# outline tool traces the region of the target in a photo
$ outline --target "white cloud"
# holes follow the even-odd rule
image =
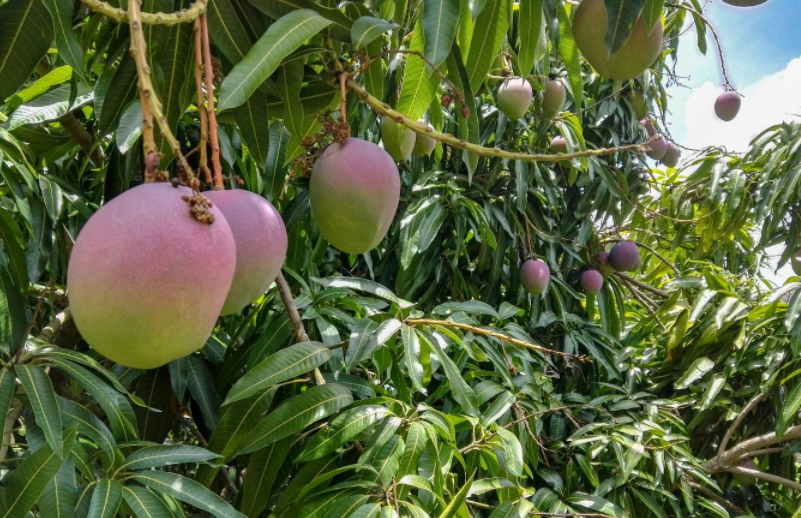
[[[739,91],[744,95],[741,109],[737,117],[731,123],[718,120],[714,112],[714,101],[724,90],[711,82],[706,82],[692,91],[684,107],[683,113],[684,138],[681,144],[691,148],[702,148],[708,146],[723,146],[732,151],[746,151],[751,140],[769,126],[793,119],[798,119],[801,111],[801,58],[792,59],[784,69],[777,73],[763,78]]]

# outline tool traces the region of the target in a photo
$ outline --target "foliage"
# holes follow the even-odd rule
[[[571,152],[612,148],[646,140],[628,96],[640,89],[661,121],[668,105],[666,87],[683,25],[694,18],[701,48],[707,44],[698,2],[639,1],[650,27],[663,16],[667,44],[660,60],[639,79],[621,84],[599,78],[577,53],[570,25],[571,4],[548,0],[377,0],[337,4],[328,0],[209,0],[206,17],[215,74],[219,152],[226,186],[249,189],[271,200],[283,215],[291,241],[285,269],[304,329],[297,329],[276,287],[241,314],[223,317],[202,351],[148,372],[109,363],[83,343],[70,317],[64,286],[71,245],[84,223],[103,203],[144,180],[143,106],[137,94],[137,63],[125,14],[95,1],[8,0],[0,4],[0,285],[0,406],[5,412],[0,516],[157,517],[199,516],[489,518],[583,514],[623,517],[754,516],[798,517],[801,440],[801,283],[797,277],[778,289],[762,276],[769,246],[785,245],[784,262],[801,246],[800,128],[792,123],[766,129],[743,157],[713,148],[697,154],[680,170],[650,167],[637,152],[619,151],[558,161],[515,160],[438,144],[433,155],[401,163],[402,205],[383,245],[364,255],[346,255],[327,245],[310,216],[306,166],[340,102],[338,75],[344,69],[379,101],[471,144],[527,154],[545,152],[553,136],[563,135]],[[144,33],[153,81],[168,124],[193,168],[202,168],[207,150],[193,67],[195,47],[191,23],[153,24],[155,12],[198,11],[206,2],[146,0]],[[580,293],[579,276],[599,251],[624,238],[640,243],[644,267],[633,277],[610,275],[597,299]],[[526,120],[510,121],[494,107],[496,86],[507,75],[529,76],[536,101]],[[350,91],[345,114],[352,135],[379,142],[377,112]],[[526,295],[518,280],[518,267],[531,256],[545,259],[552,271],[550,289],[541,296]],[[538,115],[545,82],[561,77],[570,92],[564,112],[551,123]],[[155,129],[162,168],[175,178],[182,175],[165,134]],[[763,476],[751,487],[732,480],[744,457],[754,457]],[[637,18],[621,6],[609,22],[629,31]]]

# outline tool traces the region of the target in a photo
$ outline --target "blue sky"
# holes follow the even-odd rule
[[[742,116],[729,123],[718,122],[711,113],[712,106],[722,83],[717,54],[711,34],[707,34],[708,50],[705,56],[697,50],[695,29],[687,32],[680,41],[677,74],[690,77],[683,81],[685,87],[670,88],[670,130],[677,142],[693,147],[713,144],[742,149],[750,138],[766,127],[801,111],[801,0],[770,0],[762,6],[751,8],[738,8],[727,6],[719,0],[712,0],[705,11],[721,38],[730,78],[737,89],[745,95]]]
[[[680,40],[677,74],[686,77],[682,86],[670,87],[668,125],[673,138],[679,143],[692,148],[699,148],[710,145],[718,145],[734,151],[745,151],[751,139],[767,127],[785,120],[799,120],[801,110],[801,0],[770,0],[762,6],[751,8],[736,8],[725,5],[719,0],[712,0],[705,12],[721,39],[730,80],[744,97],[740,113],[733,122],[724,122],[717,119],[713,111],[714,101],[722,91],[722,81],[717,54],[711,34],[707,34],[708,50],[705,56],[698,51],[695,29],[688,31]],[[776,273],[764,271],[776,284],[781,284],[793,273],[787,265]],[[767,251],[773,265],[783,251],[780,245]]]

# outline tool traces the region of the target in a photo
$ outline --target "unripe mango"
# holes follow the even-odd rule
[[[649,137],[650,137],[654,136],[657,132],[656,128],[651,120],[647,118],[643,118],[645,119],[640,120],[640,124],[643,126],[647,133]]]
[[[421,133],[416,133],[416,138],[413,150],[413,154],[417,156],[427,156],[432,153],[436,146],[436,140],[429,136]],[[431,124],[427,124],[427,128],[434,129]],[[422,124],[426,124],[422,119],[417,121]]]
[[[587,294],[596,295],[602,290],[604,280],[602,274],[597,270],[591,269],[593,270],[588,270],[582,273],[580,280],[582,287]]]
[[[395,161],[405,161],[410,158],[415,145],[416,137],[414,132],[389,117],[384,117],[381,126],[381,134],[384,148]]]
[[[628,272],[636,270],[640,267],[641,259],[638,246],[634,243],[629,241],[620,241],[611,249],[609,256],[609,263],[617,272]]]
[[[657,22],[650,35],[644,19],[641,15],[632,28],[630,36],[619,50],[610,56],[605,43],[608,17],[604,0],[583,0],[576,9],[573,21],[573,31],[576,43],[582,54],[600,75],[612,79],[624,81],[637,77],[650,67],[658,57],[662,49],[663,39],[663,30],[661,20]]]
[[[230,289],[236,265],[236,246],[232,232],[222,212],[216,206],[208,209],[215,219],[213,224],[200,223],[189,212],[190,207],[181,197],[193,194],[190,189],[163,183],[149,183],[131,189],[111,200],[89,219],[79,234],[71,254],[68,270],[68,293],[72,314],[78,329],[86,341],[106,358],[125,366],[140,369],[155,368],[192,353],[203,346],[211,333]]]
[[[546,263],[540,259],[526,261],[520,269],[520,281],[525,290],[532,294],[540,294],[547,290],[550,277],[550,270]]]
[[[228,315],[238,312],[264,294],[276,278],[286,257],[288,242],[286,229],[281,216],[272,204],[261,196],[245,190],[212,191],[204,194],[222,212],[231,229],[236,246],[236,268],[231,287],[220,315]]]
[[[499,88],[496,99],[497,99],[498,108],[510,119],[515,120],[522,118],[526,113],[533,99],[533,91],[529,82],[523,78],[513,78],[505,81]]]
[[[739,95],[733,92],[725,92],[718,97],[715,103],[715,112],[718,118],[724,121],[731,121],[736,117],[740,109],[742,101]]]
[[[648,156],[656,160],[661,160],[667,152],[668,146],[668,142],[660,135],[657,139],[648,143],[651,151],[647,152]]]
[[[668,145],[665,153],[662,158],[662,163],[669,167],[674,168],[677,166],[680,161],[681,157],[681,152],[679,148],[672,142],[667,144]]]
[[[721,0],[726,4],[737,7],[752,7],[757,6],[763,4],[767,2],[767,0]]]
[[[734,473],[734,478],[740,485],[745,486],[751,486],[756,482],[756,478],[752,476],[744,474]],[[749,458],[736,464],[739,468],[740,467],[756,471],[759,471],[759,467],[754,460]]]
[[[558,80],[552,80],[547,83],[544,93],[542,105],[543,116],[547,119],[550,120],[554,119],[561,111],[566,101],[566,89],[563,83]]]
[[[549,149],[551,153],[567,153],[567,143],[564,137],[560,136],[557,136],[552,139],[550,144]]]
[[[595,260],[597,264],[600,271],[605,277],[610,275],[614,272],[614,268],[609,264],[609,257],[610,253],[606,251],[602,251],[595,255]]]
[[[400,194],[400,176],[394,161],[384,149],[370,142],[355,138],[348,138],[345,142],[332,144],[318,158],[312,170],[309,192],[312,215],[323,236],[336,248],[349,253],[365,253],[376,247],[386,235],[398,207]]]
[[[630,93],[629,99],[631,103],[636,116],[639,119],[643,119],[647,117],[648,113],[648,109],[646,100],[643,92],[639,90],[636,90]]]

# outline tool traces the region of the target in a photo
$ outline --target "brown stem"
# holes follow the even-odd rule
[[[295,335],[298,342],[305,342],[310,340],[307,334],[303,323],[294,301],[289,285],[280,271],[276,279],[281,298],[294,329]],[[314,379],[316,385],[324,385],[325,382],[318,368],[314,369]]]
[[[130,50],[136,64],[137,72],[139,80],[138,85],[142,102],[143,115],[149,110],[159,127],[162,136],[167,142],[179,162],[191,184],[195,177],[180,148],[180,144],[172,133],[152,82],[151,69],[147,61],[146,45],[142,27],[140,7],[137,0],[130,0],[129,5],[129,13],[131,33],[131,45]],[[151,157],[149,156],[146,151],[146,161]]]
[[[749,458],[767,455],[779,454],[784,452],[787,449],[783,447],[776,447],[774,448],[768,448],[752,451],[745,454],[740,458]]]
[[[658,296],[665,298],[669,298],[670,295],[666,292],[653,287],[645,283],[641,282],[626,274],[621,272],[614,272],[614,275],[629,282],[638,287],[646,290]]]
[[[757,470],[747,468],[740,466],[733,466],[724,470],[729,472],[748,476],[769,482],[778,484],[797,491],[801,491],[801,483],[768,473]]]
[[[69,135],[76,141],[83,151],[97,167],[103,166],[103,152],[101,148],[95,145],[95,141],[93,137],[79,121],[73,113],[69,112],[57,120]]]
[[[213,89],[213,71],[207,20],[206,14],[204,14],[200,16],[201,31],[203,48],[203,59],[205,75],[205,82],[208,108],[209,136],[212,149],[212,165],[214,176],[214,180],[215,190],[224,190],[222,167],[220,161],[220,149],[218,137],[218,128],[215,111],[215,105]]]
[[[726,451],[726,448],[732,435],[739,427],[749,412],[763,399],[764,395],[763,393],[758,393],[750,400],[739,414],[731,425],[726,431],[718,449],[718,455],[719,455]]]
[[[521,340],[512,337],[498,332],[461,323],[448,321],[429,319],[408,319],[404,321],[407,325],[416,326],[423,325],[447,327],[460,329],[491,337],[532,350],[547,354],[557,355],[568,358],[573,358],[585,363],[591,363],[592,361],[588,356],[567,353],[550,349]]]
[[[199,156],[199,167],[203,174],[206,184],[210,185],[213,183],[212,174],[208,166],[207,150],[208,140],[208,125],[204,91],[203,90],[203,59],[202,30],[200,18],[194,20],[194,41],[195,47],[194,52],[195,64],[194,71],[197,95],[197,105],[199,117],[200,131]]]
[[[695,482],[687,480],[686,482],[688,486],[732,512],[737,516],[742,516],[748,514],[743,510],[734,504],[733,504],[721,496],[715,493],[710,489]]]
[[[347,79],[347,85],[358,97],[375,111],[394,120],[417,133],[426,135],[438,141],[459,149],[465,150],[480,156],[493,156],[526,162],[554,162],[576,158],[584,158],[628,151],[644,151],[648,146],[651,140],[642,143],[612,148],[588,150],[570,154],[534,154],[511,152],[498,148],[490,148],[467,142],[450,134],[436,131],[426,125],[410,119],[371,95],[352,79]]]
[[[768,447],[781,442],[788,441],[801,438],[801,425],[797,425],[792,427],[785,431],[784,435],[780,438],[773,432],[756,437],[740,442],[729,450],[708,460],[703,464],[703,468],[708,472],[713,473],[724,470],[729,467],[738,459],[750,452]]]
[[[180,23],[189,22],[195,19],[206,11],[208,0],[197,0],[186,9],[171,13],[155,12],[157,13],[141,13],[141,19],[142,23],[150,25],[174,25]],[[84,3],[93,11],[100,13],[118,22],[129,22],[129,14],[122,9],[114,7],[107,3],[100,0],[80,0]]]

